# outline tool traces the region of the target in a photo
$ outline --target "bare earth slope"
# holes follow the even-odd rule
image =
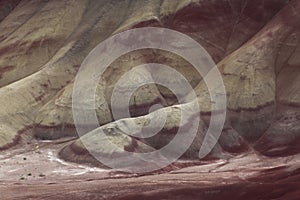
[[[270,0],[150,0],[101,0],[97,1],[87,0],[19,0],[19,1],[0,1],[0,173],[0,185],[1,199],[106,199],[200,199],[299,199],[300,132],[300,0]],[[203,160],[197,159],[197,154],[208,126],[211,113],[211,103],[206,85],[200,76],[187,61],[169,52],[146,49],[125,54],[112,63],[99,81],[96,93],[97,116],[101,125],[99,130],[104,130],[121,149],[137,153],[153,151],[162,147],[173,139],[175,130],[180,127],[178,110],[183,109],[185,105],[178,105],[175,97],[167,88],[153,84],[137,89],[130,102],[131,118],[123,119],[113,119],[110,99],[115,85],[120,77],[135,66],[145,63],[159,63],[168,65],[180,72],[190,83],[197,95],[202,117],[196,139],[181,160],[152,174],[135,175],[122,173],[109,169],[94,159],[86,149],[77,135],[72,114],[72,93],[76,74],[83,60],[94,47],[112,35],[129,29],[148,26],[169,28],[185,33],[201,44],[208,52],[216,63],[225,84],[227,99],[227,111],[226,123],[218,142],[209,155]],[[167,123],[157,136],[147,139],[137,139],[123,133],[119,126],[120,120],[129,128],[136,122],[144,123],[151,118],[160,119],[163,109],[169,112]],[[97,129],[83,136],[85,140],[94,145],[91,150],[98,154],[121,153],[99,141],[94,143],[97,133]],[[157,102],[166,108],[149,113],[149,108]],[[189,127],[189,120],[180,125]],[[147,69],[143,69],[140,74],[148,74]],[[85,110],[85,102],[83,98],[81,107]]]

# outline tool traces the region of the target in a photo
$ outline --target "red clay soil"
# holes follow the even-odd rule
[[[257,155],[251,152],[226,160],[204,161],[193,163],[189,167],[188,161],[177,163],[177,167],[169,168],[168,171],[146,175],[126,174],[104,169],[66,162],[57,157],[58,151],[70,141],[55,140],[57,141],[33,141],[21,148],[17,146],[9,151],[5,151],[1,154],[0,165],[0,186],[1,200],[26,199],[65,199],[82,199],[86,200],[103,199],[212,199],[216,200],[221,199],[252,199],[271,200],[269,199],[288,200],[299,199],[300,193],[298,189],[300,185],[300,155],[289,156],[282,158],[269,158]]]

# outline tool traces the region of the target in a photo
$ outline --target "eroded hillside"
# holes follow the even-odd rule
[[[190,195],[192,200],[199,197],[211,199],[226,199],[226,195],[236,199],[251,199],[259,197],[263,199],[297,199],[297,189],[299,185],[300,97],[300,0],[272,0],[150,0],[101,0],[97,1],[85,0],[20,0],[0,2],[0,136],[1,162],[0,175],[3,179],[0,190],[10,189],[4,194],[6,199],[18,198],[17,189],[27,190],[26,197],[36,199],[52,199],[46,192],[53,193],[57,190],[57,197],[65,199],[64,192],[70,190],[77,190],[66,198],[124,198],[144,198],[148,199],[167,198],[169,191],[173,194],[168,199]],[[178,110],[185,109],[185,105],[179,104],[174,94],[168,89],[157,84],[150,84],[135,91],[129,103],[131,118],[121,119],[113,119],[111,100],[115,85],[123,75],[137,65],[148,63],[158,63],[170,66],[186,78],[196,94],[201,113],[197,136],[193,144],[183,156],[183,161],[179,161],[151,175],[141,177],[137,177],[112,171],[91,156],[91,151],[98,155],[123,154],[99,139],[96,143],[97,129],[88,133],[83,137],[93,147],[87,151],[77,134],[72,113],[72,95],[75,77],[84,59],[97,45],[111,36],[124,31],[142,27],[160,27],[172,29],[188,35],[202,45],[211,56],[222,76],[226,91],[227,103],[227,112],[225,125],[214,149],[202,160],[198,160],[198,152],[200,148],[212,114],[212,102],[205,82],[189,62],[173,53],[155,49],[144,49],[131,52],[120,57],[109,66],[99,81],[95,96],[97,108],[96,113],[100,125],[98,129],[104,132],[123,150],[137,153],[154,151],[169,143],[174,137],[174,132],[180,128],[190,126],[190,121],[179,123],[180,114]],[[145,123],[151,119],[160,119],[164,110],[168,112],[168,120],[162,130],[154,137],[146,139],[138,139],[123,132],[119,122],[129,130],[134,123]],[[149,113],[149,109],[156,104],[164,105],[162,109]],[[80,184],[75,182],[83,179],[87,181],[86,189],[80,189]],[[46,191],[35,195],[35,189],[41,186]],[[270,194],[266,195],[256,183],[262,184]],[[232,187],[244,191],[233,196]],[[83,97],[80,107],[85,110],[86,101]],[[185,91],[186,100],[192,95],[192,91]],[[149,75],[149,71],[145,68],[138,73]],[[127,187],[118,185],[118,176]],[[212,188],[212,193],[205,193],[205,187]],[[19,176],[23,177],[19,187],[13,184],[20,181]],[[111,185],[111,189],[103,189],[104,185]],[[154,191],[148,191],[156,183]],[[26,157],[19,166],[21,157]],[[124,91],[130,85],[123,85]],[[100,191],[88,187],[98,187]],[[167,78],[169,74],[160,74]],[[56,173],[58,167],[63,170]],[[115,196],[110,191],[116,191]],[[73,183],[64,185],[68,181]]]

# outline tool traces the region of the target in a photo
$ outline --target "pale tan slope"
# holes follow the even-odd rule
[[[201,78],[190,64],[183,59],[179,58],[175,55],[164,52],[153,52],[149,50],[145,50],[141,51],[136,51],[122,56],[110,65],[106,70],[102,77],[97,89],[96,97],[97,105],[103,105],[96,110],[100,125],[101,124],[105,124],[112,121],[111,110],[110,111],[112,91],[116,88],[117,81],[134,67],[146,63],[152,62],[165,64],[171,66],[181,74],[185,76],[188,81],[194,86],[199,82]],[[52,131],[45,128],[55,127],[55,128],[73,124],[72,107],[72,95],[74,83],[72,82],[63,89],[40,110],[36,120],[39,127],[44,128],[37,133]],[[173,94],[165,88],[152,84],[139,88],[134,88],[135,83],[132,83],[133,88],[130,89],[137,89],[132,95],[129,104],[132,116],[136,116],[143,115],[148,113],[151,105],[159,103],[165,106],[171,105],[177,102]],[[150,73],[145,69],[144,71],[138,72],[133,80],[142,75],[147,76],[149,80],[152,79]],[[127,83],[118,87],[121,92],[125,92],[129,89],[130,79]],[[174,86],[181,80],[177,79],[171,79]],[[158,76],[164,77],[168,77],[170,74],[158,74]],[[82,102],[83,107],[87,102],[83,97]],[[128,106],[124,105],[119,105],[119,109]],[[184,96],[189,91],[182,91]],[[61,131],[62,137],[64,131]],[[60,134],[56,130],[56,134]]]
[[[122,98],[129,89],[137,90],[132,95],[128,105],[133,116],[148,114],[150,106],[156,103],[159,103],[165,106],[168,106],[164,99],[160,94],[155,84],[148,85],[138,88],[134,88],[137,77],[141,78],[146,76],[151,80],[151,76],[145,68],[137,71],[132,71],[133,74],[129,77],[126,85],[119,85],[116,88],[117,81],[127,72],[133,67],[144,63],[143,58],[141,61],[141,52],[136,52],[129,55],[122,56],[107,69],[97,86],[96,95],[96,111],[99,122],[102,125],[113,121],[112,114],[110,109],[111,105],[111,98],[113,90],[117,89],[122,94]],[[68,125],[69,126],[74,124],[72,112],[72,95],[74,84],[73,82],[69,84],[44,106],[39,111],[36,121],[39,127],[45,128],[38,132],[46,132],[47,127],[51,129],[53,127]],[[92,100],[84,98],[77,101],[78,105],[76,105],[82,109],[92,109],[87,106]],[[119,99],[115,99],[117,100],[115,108],[119,110],[127,106],[125,102]],[[121,102],[124,102],[124,105],[120,105]],[[131,84],[133,88],[130,88],[130,82]],[[62,135],[65,131],[61,131]]]
[[[237,18],[233,18],[242,7],[237,2],[219,1],[172,1],[168,0],[162,1],[109,0],[93,1],[35,1],[23,0],[0,24],[0,36],[1,40],[0,47],[0,85],[5,86],[0,89],[0,146],[12,144],[18,132],[32,126],[41,125],[48,125],[61,126],[72,122],[70,107],[70,101],[72,82],[81,63],[88,53],[99,43],[115,33],[135,27],[153,25],[173,28],[188,34],[198,41],[205,47],[215,60],[220,60],[228,53],[236,49],[256,32],[285,4],[280,1],[276,1],[273,6],[261,10],[253,8],[254,4],[248,3],[244,5],[244,9]],[[168,95],[168,91],[159,88],[153,87],[141,95],[152,93],[146,102],[142,97],[136,105],[142,105],[152,103],[156,99],[152,97],[163,93],[159,100],[164,101],[163,97]],[[194,86],[200,78],[189,71],[190,67],[184,60],[176,64],[176,59],[171,56],[176,69],[186,71],[186,75]],[[99,99],[108,101],[114,79],[108,79],[107,85],[103,84],[105,96],[100,95]],[[107,71],[107,78],[114,74],[118,78],[120,74]],[[153,57],[158,57],[157,60],[163,63],[164,54],[160,59],[155,52]],[[255,18],[253,13],[257,14],[266,13],[266,15]],[[250,28],[246,32],[241,31],[246,27]],[[235,23],[237,19],[244,19],[238,22],[239,26]],[[105,120],[110,121],[110,116],[106,116]],[[109,104],[105,109],[108,113]],[[66,103],[60,103],[63,98]],[[220,8],[220,4],[224,6],[224,9]],[[65,120],[60,120],[59,115]],[[236,33],[232,39],[232,33]],[[229,51],[226,46],[230,46]],[[145,56],[141,54],[137,56]]]
[[[86,55],[93,47],[111,34],[123,20],[127,12],[122,9],[129,1],[100,1],[96,3],[90,2],[86,5],[86,9],[83,16],[77,15],[80,19],[79,25],[69,38],[65,38],[65,44],[55,55],[50,61],[43,66],[39,66],[41,70],[17,82],[1,88],[0,93],[1,94],[0,101],[2,105],[0,118],[1,124],[1,146],[12,143],[18,132],[30,125],[34,125],[36,117],[39,115],[39,109],[60,90],[70,82],[75,77],[75,73]],[[29,26],[27,32],[32,30]],[[9,99],[17,99],[10,102]],[[37,37],[40,34],[34,33]],[[85,8],[83,5],[80,9]],[[63,2],[68,4],[68,1]],[[8,104],[11,106],[4,106]]]
[[[186,74],[187,79],[194,85],[199,82],[200,77],[186,61],[182,59],[176,59],[176,56],[162,52],[160,54],[149,51],[139,51],[122,57],[112,64],[106,71],[102,80],[103,83],[98,95],[101,101],[106,100],[107,104],[98,114],[98,118],[100,119],[100,124],[104,124],[111,121],[111,114],[107,107],[109,107],[111,102],[110,101],[111,95],[116,83],[122,75],[134,66],[148,62],[156,62],[169,64],[179,71],[183,74]],[[61,127],[65,124],[72,124],[73,121],[71,111],[71,100],[73,84],[70,84],[63,92],[60,96],[65,99],[67,99],[68,104],[63,105],[57,104],[55,98],[50,101],[52,102],[47,104],[38,112],[40,113],[36,120],[36,121],[40,127]],[[154,18],[158,20],[160,8],[158,3],[152,2],[143,3],[142,1],[133,2],[130,2],[130,6],[126,12],[127,19],[123,19],[114,33],[131,28],[144,21],[148,21]],[[138,90],[134,95],[130,103],[131,111],[135,116],[148,113],[149,105],[156,103],[161,103],[165,106],[167,105],[164,99],[157,90],[156,86],[152,85],[148,89],[144,87]],[[105,21],[102,17],[96,26],[101,27],[107,26]],[[169,95],[169,92],[160,87],[160,90],[164,93],[164,97]],[[42,129],[43,130],[38,130],[38,136],[41,131],[48,132],[53,132],[54,131]],[[173,11],[177,9],[177,5],[172,5]],[[86,19],[88,23],[91,20]]]
[[[41,66],[51,59],[56,52],[62,47],[66,40],[78,25],[82,17],[82,15],[85,9],[85,1],[50,1],[33,13],[27,21],[19,25],[17,29],[10,28],[11,32],[5,38],[0,45],[1,50],[0,55],[2,59],[0,59],[0,65],[2,70],[8,68],[4,75],[0,80],[0,86],[3,86],[25,77],[39,70]],[[1,24],[5,26],[11,22],[8,20],[4,20]],[[9,17],[15,16],[14,11],[13,10]],[[22,17],[18,12],[16,12],[17,17]],[[24,13],[24,8],[20,8]]]
[[[168,21],[166,23],[164,17],[170,17],[165,13],[173,13],[174,21],[171,27],[179,29],[176,20],[177,11],[179,16],[178,19],[179,20],[182,14],[179,12],[183,12],[184,8],[189,6],[192,8],[201,10],[202,6],[203,7],[209,6],[207,1],[200,3],[196,1],[165,1],[163,2],[159,13],[159,8],[157,2],[149,2],[145,4],[140,1],[138,2],[131,2],[129,9],[129,13],[128,18],[124,20],[120,26],[115,32],[119,32],[135,26],[143,21],[148,21],[150,25],[163,26],[164,21],[168,27],[169,26]],[[201,78],[200,78],[194,70],[183,61],[179,60],[173,55],[169,55],[165,53],[161,52],[153,52],[155,57],[153,58],[147,54],[147,62],[154,61],[161,63],[165,63],[170,65],[187,77],[194,87]],[[239,25],[243,25],[243,28],[251,23],[253,26],[249,26],[254,29],[252,32],[257,28],[260,27],[264,20],[268,20],[276,11],[276,9],[273,10],[266,8],[267,9],[259,12],[264,12],[266,16],[257,24],[258,19],[252,19],[242,20],[246,16],[238,16],[240,20],[236,23]],[[202,37],[198,39],[197,35],[205,34],[210,35],[214,35],[212,34],[206,33],[206,31],[210,32],[212,30],[207,30],[206,25],[204,25],[208,23],[203,23],[203,27],[197,27],[202,33],[196,32],[194,38],[201,42],[202,44],[206,42]],[[160,91],[164,97],[174,98],[169,91],[164,90],[163,88],[159,87]],[[215,7],[217,7],[215,3],[210,6],[212,13],[224,14],[223,13],[218,13]],[[219,24],[215,24],[214,30],[216,33],[215,29],[219,29],[221,31],[229,31],[222,27],[220,28]],[[253,10],[253,6],[246,4],[242,6],[244,6],[246,11]],[[226,23],[233,20],[229,17],[224,19],[228,21],[219,22],[214,18],[212,19],[218,22],[215,23]],[[108,84],[110,88],[114,87],[114,83],[115,78],[110,78],[111,82]],[[241,42],[251,35],[246,32],[242,37]],[[242,5],[236,5],[236,8],[232,9],[236,12],[239,10]],[[231,38],[234,43],[241,36],[236,36],[233,38],[235,39]],[[282,3],[278,2],[274,2],[275,7]],[[235,5],[235,3],[229,5],[226,4],[228,8]],[[232,31],[237,31],[240,29],[235,27]],[[189,19],[186,19],[185,23],[189,23]],[[212,55],[215,56],[214,51],[211,51]],[[109,100],[110,95],[107,95],[107,100]],[[167,56],[169,59],[165,62]],[[229,15],[232,14],[230,9]],[[201,21],[198,16],[197,20]],[[195,24],[199,22],[196,20]],[[189,30],[187,33],[189,34]]]
[[[108,28],[104,30],[103,27],[94,26],[99,20],[99,15],[97,10],[92,10],[93,13],[86,12],[86,15],[91,15],[94,17],[87,16],[90,26],[85,26],[87,20],[84,16],[81,22],[82,26],[75,31],[65,43],[65,44],[46,65],[40,66],[41,70],[21,80],[0,89],[1,114],[0,119],[1,123],[0,132],[1,137],[0,146],[4,146],[13,143],[13,139],[17,136],[18,132],[28,126],[35,124],[35,119],[39,113],[39,109],[60,90],[70,82],[74,77],[82,61],[89,51],[93,48],[93,44],[104,39],[108,34],[102,31],[111,31]],[[115,10],[111,9],[112,5],[110,2],[105,5],[97,5],[105,10],[112,10],[112,13],[116,13]],[[102,18],[102,23],[109,23],[107,22],[116,19],[108,15]],[[96,35],[96,38],[93,34],[88,44],[85,37],[92,33]],[[116,15],[123,15],[120,12]],[[115,9],[119,8],[115,4]],[[122,7],[124,5],[118,4]]]
[[[60,56],[54,57],[47,65],[44,69],[22,80],[9,85],[0,89],[1,115],[0,119],[1,123],[1,135],[4,136],[0,142],[2,146],[11,143],[13,138],[16,136],[18,131],[33,123],[39,107],[46,103],[45,99],[49,99],[74,76],[70,73],[66,74],[62,67],[66,69],[69,68],[71,72],[75,73],[74,67],[72,63],[68,63],[68,59],[63,57],[67,51],[71,49],[71,44],[60,51]],[[55,74],[55,76],[51,76],[51,74]]]

